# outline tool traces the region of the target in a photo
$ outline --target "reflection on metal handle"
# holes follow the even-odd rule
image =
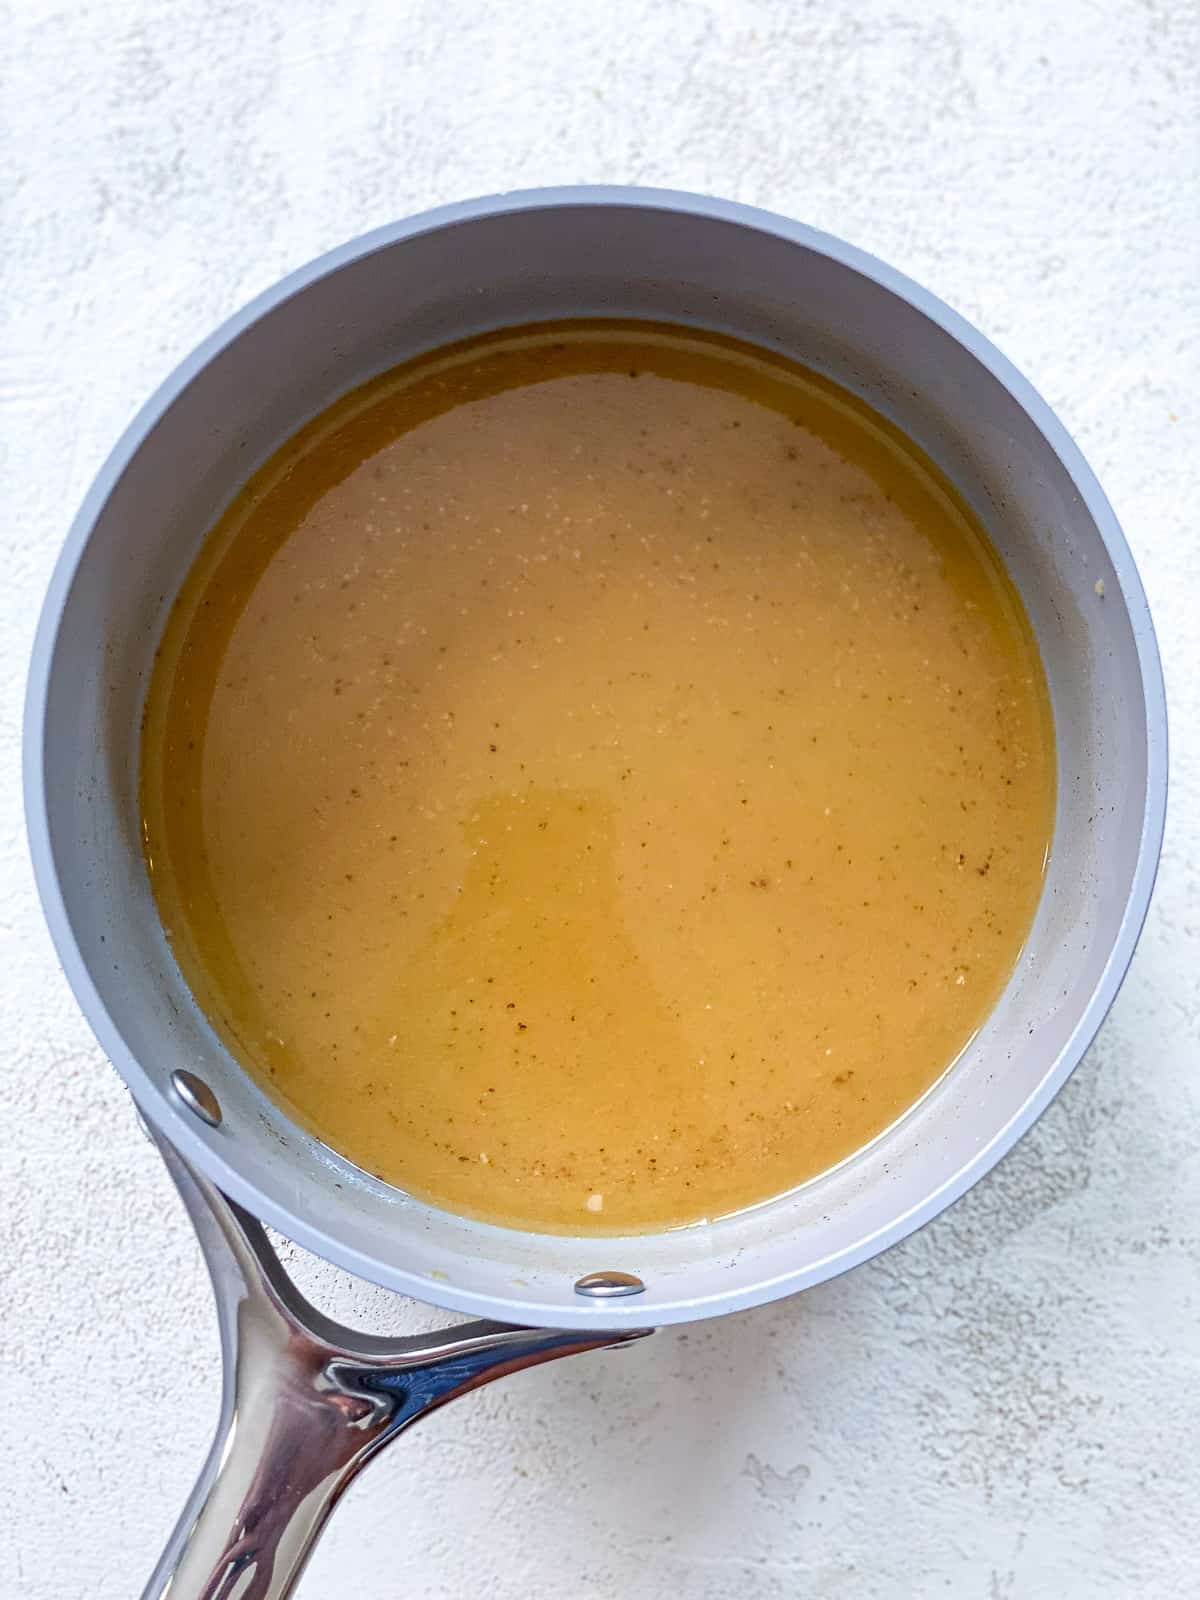
[[[362,1466],[398,1433],[435,1408],[498,1377],[563,1356],[624,1343],[647,1332],[595,1333],[532,1329],[479,1320],[427,1336],[393,1339],[364,1335],[339,1325],[309,1305],[287,1277],[260,1223],[210,1185],[160,1136],[152,1133],[190,1214],[207,1261],[216,1298],[224,1361],[221,1419],[207,1460],[142,1600],[282,1600],[289,1595],[336,1501]]]

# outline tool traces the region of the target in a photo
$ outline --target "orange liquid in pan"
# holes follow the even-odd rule
[[[989,1012],[1024,942],[1038,899],[1054,814],[1054,743],[1044,672],[1021,602],[984,534],[924,458],[868,409],[822,379],[729,340],[648,325],[578,323],[512,331],[436,353],[358,390],[300,433],[252,481],[211,534],[171,616],[148,699],[142,775],[147,854],[160,911],[191,989],[237,1055],[292,1115],[356,1163],[441,1206],[503,1224],[573,1232],[658,1229],[734,1211],[789,1189],[849,1155],[899,1117],[942,1073]]]

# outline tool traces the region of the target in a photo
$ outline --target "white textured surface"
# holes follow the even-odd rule
[[[788,1304],[659,1337],[646,1347],[515,1378],[442,1413],[377,1463],[347,1498],[300,1588],[303,1600],[467,1595],[615,1600],[952,1596],[1164,1599],[1194,1591],[1200,1524],[1200,787],[1198,272],[1200,12],[1175,0],[797,3],[328,0],[20,2],[0,35],[4,112],[4,581],[0,588],[0,1167],[3,1389],[0,1395],[0,1594],[10,1600],[112,1600],[136,1594],[204,1453],[217,1399],[214,1329],[202,1267],[178,1202],[59,976],[32,892],[17,789],[20,701],[35,612],[63,531],[100,459],[144,396],[212,325],[291,266],[367,227],[447,198],[554,181],[635,181],[723,193],[794,214],[891,259],[977,321],[1032,378],[1078,437],[1126,525],[1159,625],[1173,719],[1173,801],[1158,893],[1131,976],[1097,1045],[1054,1107],[1002,1168],[940,1221],[875,1263]],[[390,1327],[428,1327],[429,1315],[302,1262],[325,1304]]]

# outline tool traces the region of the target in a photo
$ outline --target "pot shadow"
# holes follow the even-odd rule
[[[818,1392],[831,1380],[818,1348],[831,1296],[818,1289],[803,1297],[714,1320],[663,1329],[642,1345],[528,1376],[527,1385],[509,1384],[505,1398],[516,1428],[532,1406],[545,1418],[543,1443],[532,1454],[542,1469],[588,1485],[588,1500],[600,1489],[605,1522],[625,1530],[630,1543],[674,1544],[678,1553],[706,1548],[712,1529],[729,1518],[733,1502],[763,1499],[794,1512],[808,1476],[809,1417]],[[581,1534],[595,1522],[598,1508],[593,1502],[581,1519]]]
[[[798,1531],[820,1514],[829,1475],[816,1463],[839,1391],[858,1382],[858,1365],[870,1361],[869,1341],[854,1339],[868,1285],[845,1279],[753,1311],[665,1330],[625,1348],[566,1360],[511,1376],[432,1415],[370,1467],[338,1513],[317,1554],[313,1594],[334,1593],[346,1561],[383,1596],[406,1592],[380,1532],[395,1525],[397,1505],[403,1507],[406,1573],[442,1572],[449,1581],[464,1562],[485,1563],[494,1597],[534,1593],[657,1594],[666,1574],[706,1571],[718,1587],[696,1593],[772,1595],[802,1568],[769,1556],[798,1549]],[[429,1327],[428,1309],[414,1308]],[[596,1588],[575,1581],[589,1574]]]

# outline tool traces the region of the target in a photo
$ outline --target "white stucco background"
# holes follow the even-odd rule
[[[0,1594],[6,1600],[108,1600],[137,1594],[202,1458],[216,1409],[217,1353],[207,1282],[180,1204],[65,988],[40,919],[24,844],[18,776],[21,695],[35,616],[61,537],[96,467],[141,400],[214,324],[288,269],[348,236],[428,204],[500,188],[586,180],[658,184],[722,193],[793,214],[890,259],[976,321],[1030,376],[1075,433],[1123,519],[1157,617],[1171,703],[1174,790],[1158,892],[1129,980],[1095,1047],[1059,1100],[1004,1165],[946,1216],[878,1261],[791,1302],[510,1380],[444,1411],[375,1464],[348,1496],[300,1587],[303,1600],[487,1594],[495,1599],[686,1600],[929,1596],[1160,1599],[1197,1592],[1200,1543],[1200,1029],[1200,404],[1197,399],[1200,14],[1193,0],[976,0],[778,0],[479,0],[90,0],[15,0],[0,31],[3,102],[3,505],[0,595]],[[308,1263],[300,1264],[324,1304],[380,1328],[423,1329],[433,1316]]]

